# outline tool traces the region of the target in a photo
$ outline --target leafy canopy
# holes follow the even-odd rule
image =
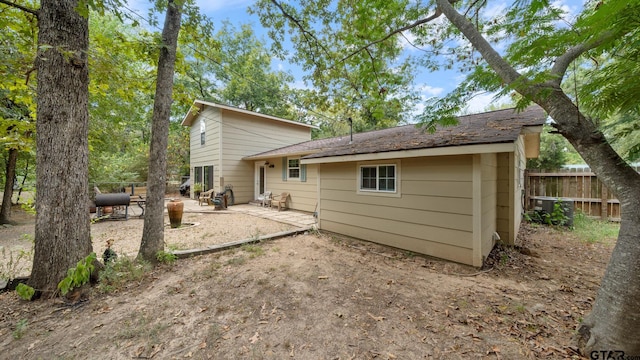
[[[626,111],[638,103],[634,99],[640,90],[633,76],[625,76],[627,69],[636,75],[637,69],[640,11],[639,1],[588,1],[578,15],[571,16],[553,0],[514,0],[509,5],[494,1],[458,0],[453,5],[483,33],[486,39],[522,77],[508,86],[500,75],[488,66],[457,28],[444,19],[434,0],[393,0],[387,1],[369,0],[357,1],[305,0],[294,3],[278,0],[260,0],[253,7],[276,44],[274,50],[281,56],[288,56],[284,44],[288,41],[294,42],[295,52],[290,57],[311,72],[307,79],[327,97],[343,97],[364,108],[369,100],[383,106],[373,106],[373,117],[379,120],[384,118],[378,110],[410,94],[415,72],[454,69],[468,75],[447,97],[425,101],[425,110],[418,119],[426,123],[433,121],[451,123],[452,116],[461,113],[469,100],[481,91],[497,92],[498,96],[509,94],[525,82],[532,92],[521,100],[519,107],[526,106],[534,92],[546,86],[536,88],[536,84],[562,86],[570,65],[578,58],[587,59],[601,56],[609,60],[591,66],[590,75],[579,89],[578,99],[595,100],[592,116],[603,116],[614,109]],[[411,107],[416,102],[408,101],[405,105]]]

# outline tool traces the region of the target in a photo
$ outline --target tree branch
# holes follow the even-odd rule
[[[380,89],[382,88],[382,85],[378,76],[378,72],[376,69],[375,59],[368,48],[365,49],[370,59],[373,72],[375,76],[377,82]]]
[[[22,11],[29,13],[33,15],[37,18],[38,16],[38,12],[37,10],[26,7],[7,0],[0,0],[0,3],[4,4],[8,6],[13,7]]]
[[[378,39],[366,44],[355,50],[338,61],[343,62],[352,57],[358,53],[371,46],[385,41],[395,35],[402,32],[416,27],[423,24],[431,21],[437,18],[442,14],[438,8],[434,14],[426,18],[418,20],[413,23],[403,27],[395,30],[391,32],[382,38]]]
[[[614,31],[607,31],[597,38],[597,39],[576,45],[568,50],[562,55],[556,58],[555,62],[551,70],[551,74],[554,75],[554,79],[550,81],[555,85],[559,85],[569,65],[581,55],[590,50],[599,46],[605,42],[615,37]]]
[[[470,42],[473,46],[482,56],[489,65],[505,83],[510,84],[522,78],[522,75],[515,70],[491,45],[473,25],[469,20],[455,10],[449,0],[435,0],[438,8],[449,20],[453,25],[457,27]]]
[[[307,40],[307,42],[312,43],[308,38],[312,38],[316,48],[319,48],[326,53],[325,54],[329,55],[329,52],[315,36],[315,35],[305,28],[300,22],[300,21],[287,12],[277,0],[271,0],[271,4],[272,3],[280,10],[284,17],[288,19],[292,22],[299,28],[303,35]]]

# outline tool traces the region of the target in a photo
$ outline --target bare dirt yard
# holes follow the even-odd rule
[[[122,260],[106,281],[91,288],[86,300],[71,304],[61,299],[26,303],[10,292],[0,294],[0,359],[130,359],[135,358],[174,359],[465,359],[581,358],[575,351],[572,337],[582,317],[589,312],[614,241],[586,242],[567,231],[539,226],[524,226],[516,249],[496,249],[489,260],[489,268],[481,270],[328,233],[312,233],[273,240],[182,260],[150,270]],[[199,242],[216,236],[201,234],[215,231],[207,226],[223,218],[238,226],[227,226],[225,238],[231,238],[233,229],[245,227],[249,234],[267,231],[255,224],[262,219],[241,217],[237,214],[201,214],[195,221],[202,225],[182,230],[185,237]],[[108,235],[101,235],[93,228],[95,242],[104,242],[108,236],[122,242],[128,237],[119,235],[130,223],[142,228],[142,221],[110,222]],[[4,242],[17,227],[0,230],[0,242]]]

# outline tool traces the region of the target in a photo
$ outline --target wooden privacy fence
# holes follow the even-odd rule
[[[615,195],[604,186],[590,169],[573,169],[573,171],[547,172],[540,172],[536,170],[526,170],[525,175],[525,204],[526,210],[534,210],[537,200],[549,197],[571,199],[574,203],[574,209],[582,211],[585,215],[613,221],[620,221],[620,204]]]

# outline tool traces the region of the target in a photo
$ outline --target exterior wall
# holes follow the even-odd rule
[[[287,205],[292,209],[309,212],[315,212],[318,200],[318,165],[314,164],[306,165],[306,181],[291,179],[283,181],[282,176],[282,158],[274,158],[266,160],[271,164],[276,165],[272,168],[266,168],[266,191],[271,191],[274,195],[278,195],[284,192],[289,192],[290,196]],[[263,163],[263,161],[257,163]]]
[[[226,184],[232,184],[236,203],[246,203],[254,199],[254,182],[255,163],[251,161],[245,161],[241,158],[262,152],[310,140],[311,136],[310,128],[303,127],[261,118],[257,116],[229,111],[222,111],[221,150],[222,160],[218,173],[221,177],[218,181],[216,191],[221,191]]]
[[[515,235],[513,229],[513,218],[512,214],[514,210],[513,207],[514,191],[514,166],[515,162],[514,157],[514,153],[499,153],[497,156],[498,167],[497,196],[497,231],[503,243],[512,244],[515,239]]]
[[[319,171],[321,175],[320,184],[319,225],[321,229],[462,263],[473,264],[473,155],[411,158],[395,161],[399,166],[399,194],[395,196],[382,194],[366,194],[358,193],[358,164],[354,162],[321,164]]]
[[[221,115],[219,109],[206,107],[191,127],[190,132],[190,178],[195,180],[194,173],[194,168],[200,166],[214,166],[214,184],[217,184],[220,176],[220,165],[221,161],[220,156],[220,133]],[[200,119],[205,118],[205,144],[201,146],[200,127]],[[194,197],[192,185],[191,190],[191,197]]]
[[[524,136],[520,136],[516,142],[515,153],[502,153],[498,154],[498,192],[497,215],[497,231],[503,242],[510,245],[514,245],[520,226],[523,212],[524,176],[524,172],[526,168],[526,160]]]
[[[493,154],[483,154],[480,156],[481,168],[481,224],[481,235],[480,258],[475,259],[474,266],[481,266],[484,260],[492,249],[494,244],[493,235],[496,231],[497,217],[497,201],[498,165],[497,156],[494,152]]]
[[[525,148],[524,137],[522,134],[517,141],[514,155],[515,165],[513,169],[514,173],[513,194],[513,207],[512,218],[513,240],[509,243],[514,244],[520,228],[521,222],[524,212],[524,197],[525,191],[524,187],[525,181],[525,174],[527,157],[525,153]]]

